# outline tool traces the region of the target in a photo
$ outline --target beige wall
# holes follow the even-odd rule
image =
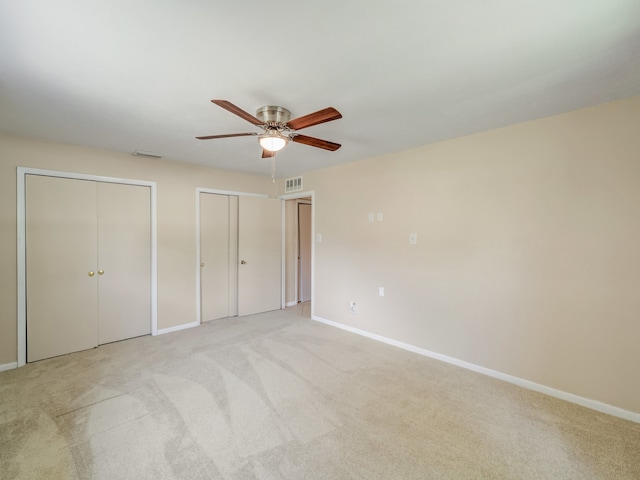
[[[636,381],[640,358],[640,254],[640,96],[635,98],[453,140],[369,160],[305,174],[305,190],[315,190],[316,232],[323,235],[323,243],[316,244],[315,315],[518,377],[635,412],[640,412],[640,382]],[[16,361],[16,166],[158,181],[158,328],[166,328],[195,321],[195,186],[273,194],[269,179],[85,148],[0,136],[0,365]],[[383,222],[368,222],[368,212],[385,214]],[[418,245],[408,245],[409,232],[419,233]],[[349,314],[349,301],[357,302],[358,314]],[[386,297],[378,297],[378,286],[385,286]]]
[[[304,174],[305,189],[316,191],[316,232],[322,234],[323,242],[316,245],[315,315],[547,386],[640,413],[640,174],[640,96],[622,101],[443,142],[409,151]],[[368,222],[368,212],[383,212],[383,222]],[[418,233],[418,245],[408,245],[409,232]],[[357,302],[358,314],[349,313],[349,301]],[[378,297],[378,286],[385,286],[386,296]]]
[[[42,142],[15,137],[0,135],[0,365],[17,361],[16,334],[17,315],[16,250],[16,166],[152,181],[157,181],[158,210],[158,328],[163,329],[196,321],[196,287],[195,188],[200,187],[275,195],[275,189],[269,178],[260,177],[217,170],[174,162],[94,149]]]

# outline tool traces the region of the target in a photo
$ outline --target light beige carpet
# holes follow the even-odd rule
[[[20,369],[0,373],[0,478],[5,479],[543,479],[640,479],[640,426],[311,321],[297,308],[248,317],[227,319],[159,337],[143,337],[32,364]]]

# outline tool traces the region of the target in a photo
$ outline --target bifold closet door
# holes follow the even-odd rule
[[[97,346],[98,279],[97,270],[97,222],[96,211],[97,195],[95,182],[62,178],[26,175],[26,271],[27,295],[27,358],[29,362],[90,348]]]
[[[238,197],[226,195],[206,193],[200,193],[200,244],[201,304],[201,318],[203,322],[237,315],[237,241]]]
[[[27,362],[34,361],[91,348],[101,344],[147,334],[151,332],[151,262],[150,187],[99,182],[65,178],[27,175],[26,183]]]
[[[105,183],[98,183],[97,221],[98,229],[98,345],[152,333],[151,332],[151,256],[150,187],[123,184]]]
[[[281,201],[276,199],[246,196],[239,196],[239,229],[238,239],[240,260],[238,282],[238,314],[242,316],[262,312],[280,309],[281,305],[282,242]]]

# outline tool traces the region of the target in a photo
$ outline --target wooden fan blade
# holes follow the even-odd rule
[[[257,126],[262,126],[264,122],[260,121],[259,119],[238,107],[231,103],[225,100],[221,100],[213,99],[211,102],[242,118],[253,124]]]
[[[265,149],[263,149],[262,156],[262,158],[270,158],[275,156],[276,154],[276,152],[269,151]]]
[[[316,138],[303,135],[294,135],[291,139],[293,142],[300,143],[311,146],[328,150],[333,151],[338,149],[342,146],[336,143]]]
[[[223,134],[221,135],[202,136],[196,137],[194,138],[201,140],[215,139],[222,138],[236,137],[245,136],[254,136],[259,134],[255,132],[249,132],[247,133]]]
[[[292,120],[287,123],[288,127],[294,130],[298,130],[319,124],[335,120],[342,118],[342,115],[334,107],[327,107],[327,108]]]

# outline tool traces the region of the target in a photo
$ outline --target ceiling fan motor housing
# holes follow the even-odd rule
[[[291,118],[291,114],[289,110],[283,107],[277,106],[264,106],[259,108],[256,112],[256,117],[263,122],[268,125],[273,124],[280,124],[285,125]]]

